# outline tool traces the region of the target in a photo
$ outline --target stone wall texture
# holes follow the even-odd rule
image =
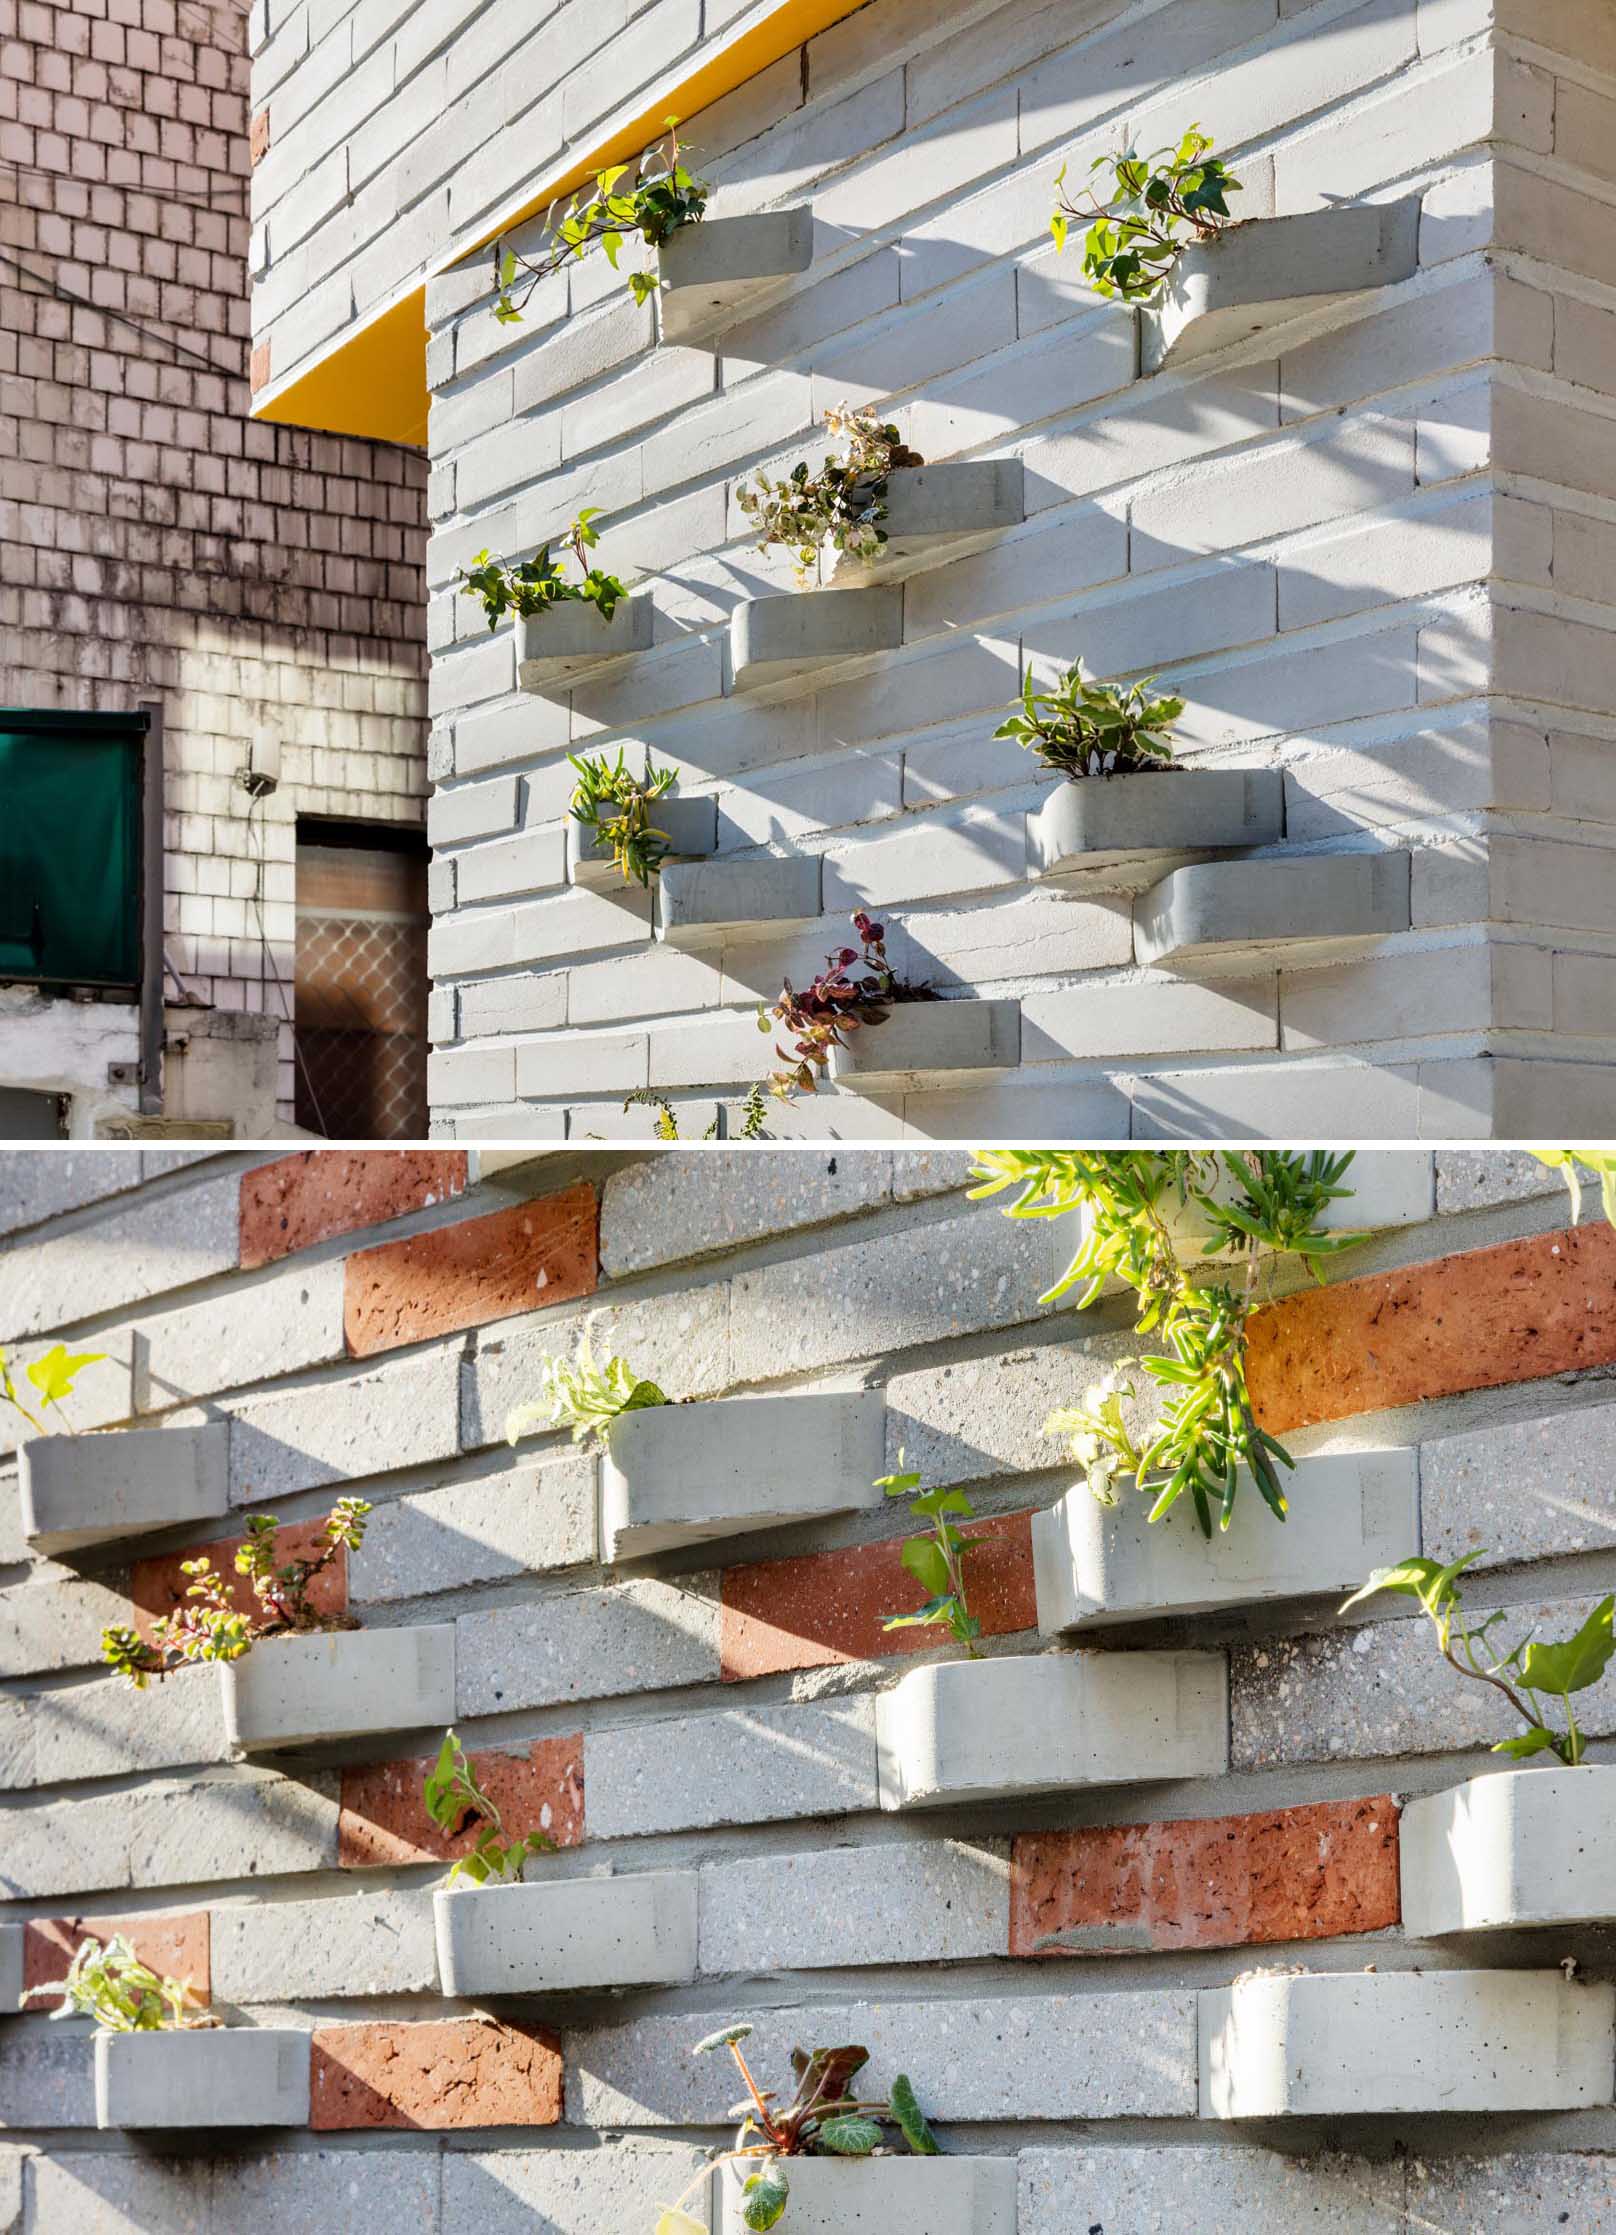
[[[814,1147],[758,1161],[732,1152],[514,1159],[331,1151],[327,1162],[233,1151],[0,1157],[0,1342],[23,1364],[56,1339],[105,1353],[75,1405],[85,1427],[228,1422],[235,1504],[311,1524],[341,1486],[374,1502],[369,1536],[333,1596],[371,1628],[455,1625],[458,1727],[512,1832],[549,1834],[530,1879],[672,1871],[695,1878],[699,1952],[688,1984],[476,2003],[439,1992],[430,1893],[455,1852],[418,1800],[437,1730],[358,1736],[240,1762],[227,1757],[208,1670],[138,1698],[96,1671],[101,1624],[153,1608],[177,1557],[232,1531],[180,1528],[58,1562],[30,1556],[21,1535],[10,1426],[0,1462],[0,1979],[46,1984],[82,1933],[121,1930],[230,2019],[310,2034],[309,2128],[155,2152],[95,2126],[86,2022],[0,2016],[0,2227],[40,2231],[347,2229],[383,2211],[408,2229],[634,2235],[682,2185],[736,2091],[691,2042],[735,2014],[755,2023],[765,2064],[802,2036],[868,2041],[882,2079],[909,2069],[951,2148],[1019,2161],[1020,2235],[1297,2229],[1490,2235],[1616,2228],[1616,2108],[1484,2122],[1457,2116],[1302,2124],[1278,2137],[1208,2125],[1200,2115],[1195,1994],[1260,1965],[1353,1973],[1485,1963],[1608,1975],[1609,1931],[1589,1927],[1434,1946],[1401,1926],[1397,1866],[1402,1808],[1475,1772],[1505,1725],[1445,1668],[1408,1602],[1289,1602],[1130,1623],[1101,1653],[1192,1646],[1228,1664],[1230,1771],[894,1816],[878,1807],[874,1703],[936,1639],[880,1626],[919,1595],[896,1561],[905,1521],[896,1505],[601,1566],[591,1460],[554,1431],[505,1445],[503,1415],[584,1332],[681,1396],[881,1387],[890,1453],[969,1490],[989,1533],[979,1575],[988,1654],[1038,1654],[1027,1519],[1071,1486],[1043,1419],[1117,1355],[1124,1315],[1040,1304],[1061,1237],[966,1200],[960,1154]],[[1489,1550],[1471,1600],[1564,1622],[1616,1583],[1608,1356],[1539,1358],[1498,1300],[1501,1261],[1571,1262],[1598,1318],[1597,1212],[1575,1231],[1560,1181],[1520,1155],[1435,1152],[1403,1150],[1422,1184],[1392,1193],[1438,1205],[1353,1247],[1321,1293],[1282,1282],[1261,1317],[1264,1419],[1309,1415],[1291,1449],[1413,1448],[1428,1550]],[[376,1349],[348,1307],[403,1264],[415,1314]],[[1436,1318],[1496,1324],[1484,1381],[1459,1345],[1425,1339]],[[1616,1681],[1582,1695],[1596,1759],[1616,1745]],[[1311,1356],[1349,1393],[1321,1418],[1305,1396]],[[515,1229],[491,1285],[467,1285],[467,1262]],[[1371,1325],[1366,1297],[1410,1299]]]

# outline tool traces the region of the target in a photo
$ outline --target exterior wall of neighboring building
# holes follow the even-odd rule
[[[254,425],[247,417],[249,182],[247,17],[231,0],[2,1],[0,13],[0,571],[0,705],[105,710],[158,699],[166,712],[166,950],[187,997],[218,1009],[289,1016],[294,972],[294,839],[299,814],[419,825],[425,785],[421,631],[424,462],[405,448]],[[0,1080],[31,1076],[68,1028],[46,1018],[12,1062],[0,1019]],[[255,805],[236,781],[238,769],[279,754],[279,788]],[[281,1031],[280,1108],[291,1116],[293,1049],[289,1025]],[[105,1067],[79,1083],[88,1125],[106,1095]]]
[[[956,1658],[928,1632],[882,1629],[919,1592],[897,1559],[912,1522],[899,1503],[601,1565],[594,1460],[555,1430],[508,1447],[502,1423],[585,1331],[678,1397],[882,1391],[888,1457],[969,1492],[990,1543],[973,1574],[988,1666],[1070,1664],[1035,1624],[1031,1520],[1073,1483],[1044,1421],[1132,1342],[1122,1305],[1043,1305],[1052,1230],[965,1199],[966,1159],[933,1151],[603,1153],[527,1163],[452,1149],[281,1158],[134,1151],[0,1157],[0,1341],[24,1365],[53,1341],[105,1353],[71,1403],[82,1428],[228,1423],[230,1517],[51,1560],[28,1554],[8,1458],[0,1500],[0,1980],[49,1981],[81,1933],[121,1923],[160,1969],[190,1977],[232,2024],[283,2024],[311,2035],[312,2114],[305,2130],[153,2150],[95,2128],[88,2022],[0,2016],[0,2225],[347,2231],[359,2213],[437,2235],[490,2226],[637,2235],[722,2134],[735,2086],[691,2045],[720,2022],[750,2019],[770,2082],[793,2040],[868,2042],[877,2090],[907,2069],[950,2150],[1018,2164],[1020,2235],[1165,2226],[1364,2235],[1602,2226],[1616,2179],[1610,2088],[1570,2111],[1296,2121],[1280,2150],[1211,2117],[1197,2072],[1198,1995],[1255,1969],[1347,1975],[1359,1985],[1493,1968],[1599,1998],[1612,1964],[1604,1925],[1424,1941],[1399,1922],[1399,1854],[1408,1803],[1488,1770],[1509,1715],[1447,1668],[1416,1604],[1389,1598],[1339,1617],[1339,1593],[1140,1619],[1098,1638],[1097,1659],[1194,1648],[1228,1675],[1229,1772],[1152,1778],[1144,1741],[1136,1782],[896,1814],[877,1805],[876,1701],[920,1661]],[[1559,1639],[1611,1588],[1615,1238],[1591,1201],[1575,1230],[1559,1178],[1515,1154],[1400,1151],[1359,1159],[1360,1215],[1394,1222],[1260,1313],[1252,1353],[1259,1415],[1293,1452],[1406,1452],[1428,1555],[1488,1551],[1468,1579],[1468,1606]],[[367,1537],[337,1593],[368,1632],[453,1626],[457,1728],[516,1831],[549,1830],[532,1883],[681,1874],[697,1903],[696,1974],[673,1986],[482,2001],[439,1993],[431,1905],[448,1853],[417,1801],[439,1730],[389,1731],[231,1760],[210,1668],[137,1696],[96,1669],[101,1628],[171,1599],[181,1556],[238,1535],[250,1510],[315,1524],[340,1492],[373,1501]],[[1616,1677],[1576,1696],[1598,1759],[1616,1736]],[[1505,2101],[1527,2101],[1544,2074],[1486,2035]],[[1556,1843],[1532,1858],[1557,1885],[1568,1856]],[[1215,1590],[1226,1540],[1195,1546]],[[770,1480],[766,1402],[753,1451]],[[1306,1527],[1301,1471],[1286,1530]]]

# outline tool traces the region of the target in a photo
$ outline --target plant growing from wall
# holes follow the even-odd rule
[[[1090,776],[1118,776],[1178,768],[1170,733],[1186,702],[1174,696],[1152,697],[1154,676],[1123,686],[1090,680],[1080,660],[1062,674],[1050,692],[1036,692],[1030,664],[1025,674],[1020,713],[1008,717],[993,734],[997,738],[1013,738],[1053,771],[1072,780]]]
[[[520,1882],[524,1862],[530,1854],[554,1851],[555,1843],[542,1829],[512,1838],[506,1837],[500,1810],[480,1784],[454,1729],[447,1730],[438,1756],[423,1785],[423,1803],[431,1820],[448,1836],[456,1836],[475,1824],[478,1828],[472,1848],[453,1863],[442,1884],[451,1888],[463,1878],[475,1886]]]
[[[1576,1767],[1584,1761],[1586,1742],[1572,1707],[1572,1696],[1600,1681],[1616,1650],[1616,1596],[1602,1599],[1575,1635],[1559,1643],[1544,1643],[1530,1633],[1505,1650],[1495,1633],[1510,1620],[1508,1609],[1495,1608],[1474,1625],[1465,1618],[1460,1581],[1471,1564],[1486,1556],[1479,1548],[1446,1565],[1429,1558],[1412,1558],[1376,1573],[1341,1607],[1343,1613],[1382,1591],[1415,1597],[1433,1624],[1441,1655],[1459,1675],[1497,1689],[1526,1728],[1520,1735],[1496,1744],[1492,1750],[1522,1760],[1550,1752],[1565,1766]]]
[[[111,1626],[102,1632],[103,1659],[138,1690],[184,1665],[208,1661],[235,1662],[266,1638],[283,1635],[358,1628],[356,1618],[319,1613],[309,1600],[310,1587],[343,1550],[359,1550],[371,1508],[367,1501],[347,1497],[337,1500],[324,1524],[325,1547],[312,1558],[277,1564],[279,1521],[268,1515],[249,1516],[246,1541],[234,1554],[234,1572],[249,1579],[255,1608],[243,1611],[232,1604],[227,1583],[206,1554],[180,1564],[189,1581],[183,1605],[157,1620],[147,1641],[131,1626]]]
[[[1580,1222],[1582,1202],[1581,1169],[1592,1173],[1599,1178],[1604,1215],[1609,1223],[1616,1227],[1616,1151],[1585,1148],[1562,1148],[1553,1150],[1529,1151],[1535,1160],[1548,1167],[1561,1171],[1572,1201],[1574,1222]]]
[[[14,1411],[34,1434],[76,1433],[62,1406],[62,1400],[73,1392],[77,1376],[86,1366],[104,1361],[106,1354],[92,1353],[70,1354],[60,1342],[24,1369],[24,1377],[37,1394],[37,1410],[18,1390],[8,1355],[0,1348],[0,1398]]]
[[[876,1482],[887,1497],[912,1496],[911,1513],[930,1521],[930,1532],[906,1542],[901,1553],[902,1565],[930,1595],[917,1611],[883,1618],[886,1631],[918,1626],[943,1625],[972,1658],[979,1658],[980,1619],[970,1611],[964,1570],[967,1557],[985,1541],[983,1537],[967,1537],[957,1525],[957,1520],[975,1518],[971,1499],[959,1489],[921,1489],[921,1474],[902,1471],[905,1454],[899,1450],[899,1471]]]
[[[827,453],[817,474],[802,460],[781,480],[760,468],[736,490],[741,510],[759,531],[758,549],[781,546],[794,552],[798,583],[809,581],[822,551],[866,563],[877,558],[886,541],[887,494],[891,473],[925,462],[903,443],[899,428],[869,411],[854,411],[845,402],[825,414],[824,429],[840,447]]]
[[[546,251],[535,261],[522,256],[503,238],[494,243],[495,318],[502,323],[521,322],[527,304],[541,280],[598,244],[615,271],[625,236],[637,233],[653,249],[682,227],[702,220],[711,187],[690,172],[677,133],[677,117],[665,119],[665,138],[648,149],[637,165],[614,165],[596,172],[588,188],[577,191],[562,207],[552,201],[545,213]],[[633,271],[624,278],[638,304],[658,291],[654,273]]]
[[[885,953],[885,927],[860,910],[851,919],[861,947],[847,946],[827,957],[825,969],[800,993],[787,980],[776,1003],[758,1007],[758,1029],[767,1035],[777,1025],[794,1038],[789,1048],[776,1043],[775,1054],[786,1068],[770,1075],[770,1090],[777,1099],[790,1100],[799,1092],[813,1094],[836,1046],[847,1047],[850,1032],[884,1024],[896,1002],[936,1000],[933,989],[901,979]]]
[[[653,825],[651,808],[677,781],[677,770],[657,767],[648,755],[643,778],[627,768],[622,747],[613,763],[604,754],[568,756],[579,777],[570,800],[570,813],[600,844],[608,848],[625,883],[636,882],[646,888],[670,848],[667,833]]]
[[[614,1356],[597,1366],[587,1337],[581,1339],[575,1358],[545,1358],[541,1369],[546,1400],[515,1407],[506,1418],[506,1435],[511,1444],[548,1426],[567,1426],[576,1445],[594,1438],[602,1451],[606,1450],[613,1421],[626,1412],[669,1404],[672,1400],[653,1381],[636,1375],[626,1359]]]
[[[766,1130],[768,1090],[764,1082],[757,1082],[749,1090],[733,1114],[728,1138],[749,1140],[773,1138]],[[625,1112],[636,1105],[657,1110],[656,1137],[665,1141],[678,1141],[681,1137],[677,1112],[666,1092],[655,1088],[647,1087],[632,1090],[626,1095],[622,1106]],[[705,1140],[718,1138],[719,1119],[716,1113],[700,1137]]]
[[[81,1940],[64,1979],[27,1989],[22,1999],[50,1995],[63,1997],[60,2006],[50,2013],[53,2018],[92,2016],[103,2032],[131,2032],[212,2027],[220,2022],[212,2014],[197,2007],[189,1978],[178,1980],[157,1974],[140,1959],[126,1936],[119,1934],[104,1942],[90,1936]]]
[[[1066,165],[1054,180],[1057,200],[1049,227],[1058,249],[1064,249],[1073,222],[1085,225],[1083,270],[1098,294],[1137,305],[1151,304],[1163,292],[1180,257],[1191,245],[1214,236],[1232,220],[1227,197],[1242,190],[1240,182],[1212,152],[1214,141],[1193,125],[1178,144],[1144,156],[1130,148],[1119,155],[1098,157],[1091,166],[1091,177],[1109,173],[1102,192],[1091,185],[1077,202],[1065,193]]]
[[[1113,1279],[1135,1292],[1137,1335],[1157,1334],[1162,1350],[1129,1361],[1082,1405],[1052,1413],[1045,1432],[1066,1435],[1096,1494],[1112,1503],[1116,1480],[1128,1476],[1153,1499],[1149,1520],[1160,1520],[1187,1492],[1204,1532],[1230,1525],[1243,1468],[1276,1518],[1285,1519],[1288,1505],[1277,1469],[1295,1462],[1256,1421],[1245,1375],[1250,1323],[1277,1264],[1290,1258],[1321,1282],[1324,1262],[1362,1237],[1322,1231],[1319,1221],[1330,1204],[1352,1193],[1341,1181],[1352,1160],[1350,1153],[983,1150],[975,1155],[973,1201],[1018,1190],[1005,1214],[1022,1219],[1082,1214],[1082,1243],[1063,1277],[1042,1300],[1053,1301],[1085,1283],[1076,1308],[1087,1308]],[[1154,1427],[1135,1438],[1122,1401],[1140,1394],[1127,1375],[1136,1366],[1165,1399]],[[1182,1217],[1191,1205],[1205,1227],[1201,1245],[1184,1240]]]
[[[485,549],[476,555],[472,569],[459,571],[464,593],[481,598],[491,631],[509,611],[524,617],[539,615],[557,603],[578,602],[593,604],[604,621],[610,621],[619,603],[629,595],[622,581],[591,563],[588,554],[600,539],[592,524],[601,508],[595,507],[581,509],[563,540],[563,549],[573,555],[579,579],[568,580],[562,562],[554,558],[548,543],[533,558],[511,566]]]
[[[684,2203],[715,2165],[730,2162],[757,2165],[744,2180],[742,2218],[747,2230],[766,2231],[783,2223],[790,2203],[790,2161],[804,2157],[868,2158],[878,2153],[938,2156],[939,2146],[906,2075],[897,2075],[887,2099],[855,2097],[851,2086],[870,2058],[862,2045],[792,2051],[790,2060],[796,2087],[784,2104],[772,2090],[760,2088],[740,2048],[754,2028],[741,2022],[713,2033],[695,2045],[698,2056],[727,2048],[738,2066],[746,2093],[733,2146],[717,2152],[675,2205],[661,2211],[653,2235],[706,2235],[705,2223],[684,2210]]]

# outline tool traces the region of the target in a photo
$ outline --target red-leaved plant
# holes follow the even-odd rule
[[[847,946],[827,957],[825,969],[800,993],[787,980],[775,1005],[758,1009],[758,1029],[767,1034],[776,1023],[794,1038],[789,1048],[776,1041],[775,1052],[785,1068],[770,1075],[770,1090],[778,1099],[789,1100],[799,1092],[813,1093],[828,1066],[832,1047],[848,1045],[848,1034],[861,1027],[878,1026],[886,1020],[894,1003],[938,999],[931,987],[900,980],[885,953],[885,927],[860,910],[851,918],[862,949]]]

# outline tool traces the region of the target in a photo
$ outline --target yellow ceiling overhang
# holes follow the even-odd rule
[[[597,143],[573,154],[476,236],[456,241],[417,279],[335,338],[321,354],[278,382],[273,380],[253,397],[251,415],[258,420],[418,446],[426,443],[429,396],[426,377],[426,281],[571,191],[607,164],[633,159],[659,135],[669,114],[692,117],[834,23],[856,11],[867,0],[773,0],[744,19],[726,39],[704,41],[630,117],[606,121]],[[506,127],[515,149],[520,127]]]

